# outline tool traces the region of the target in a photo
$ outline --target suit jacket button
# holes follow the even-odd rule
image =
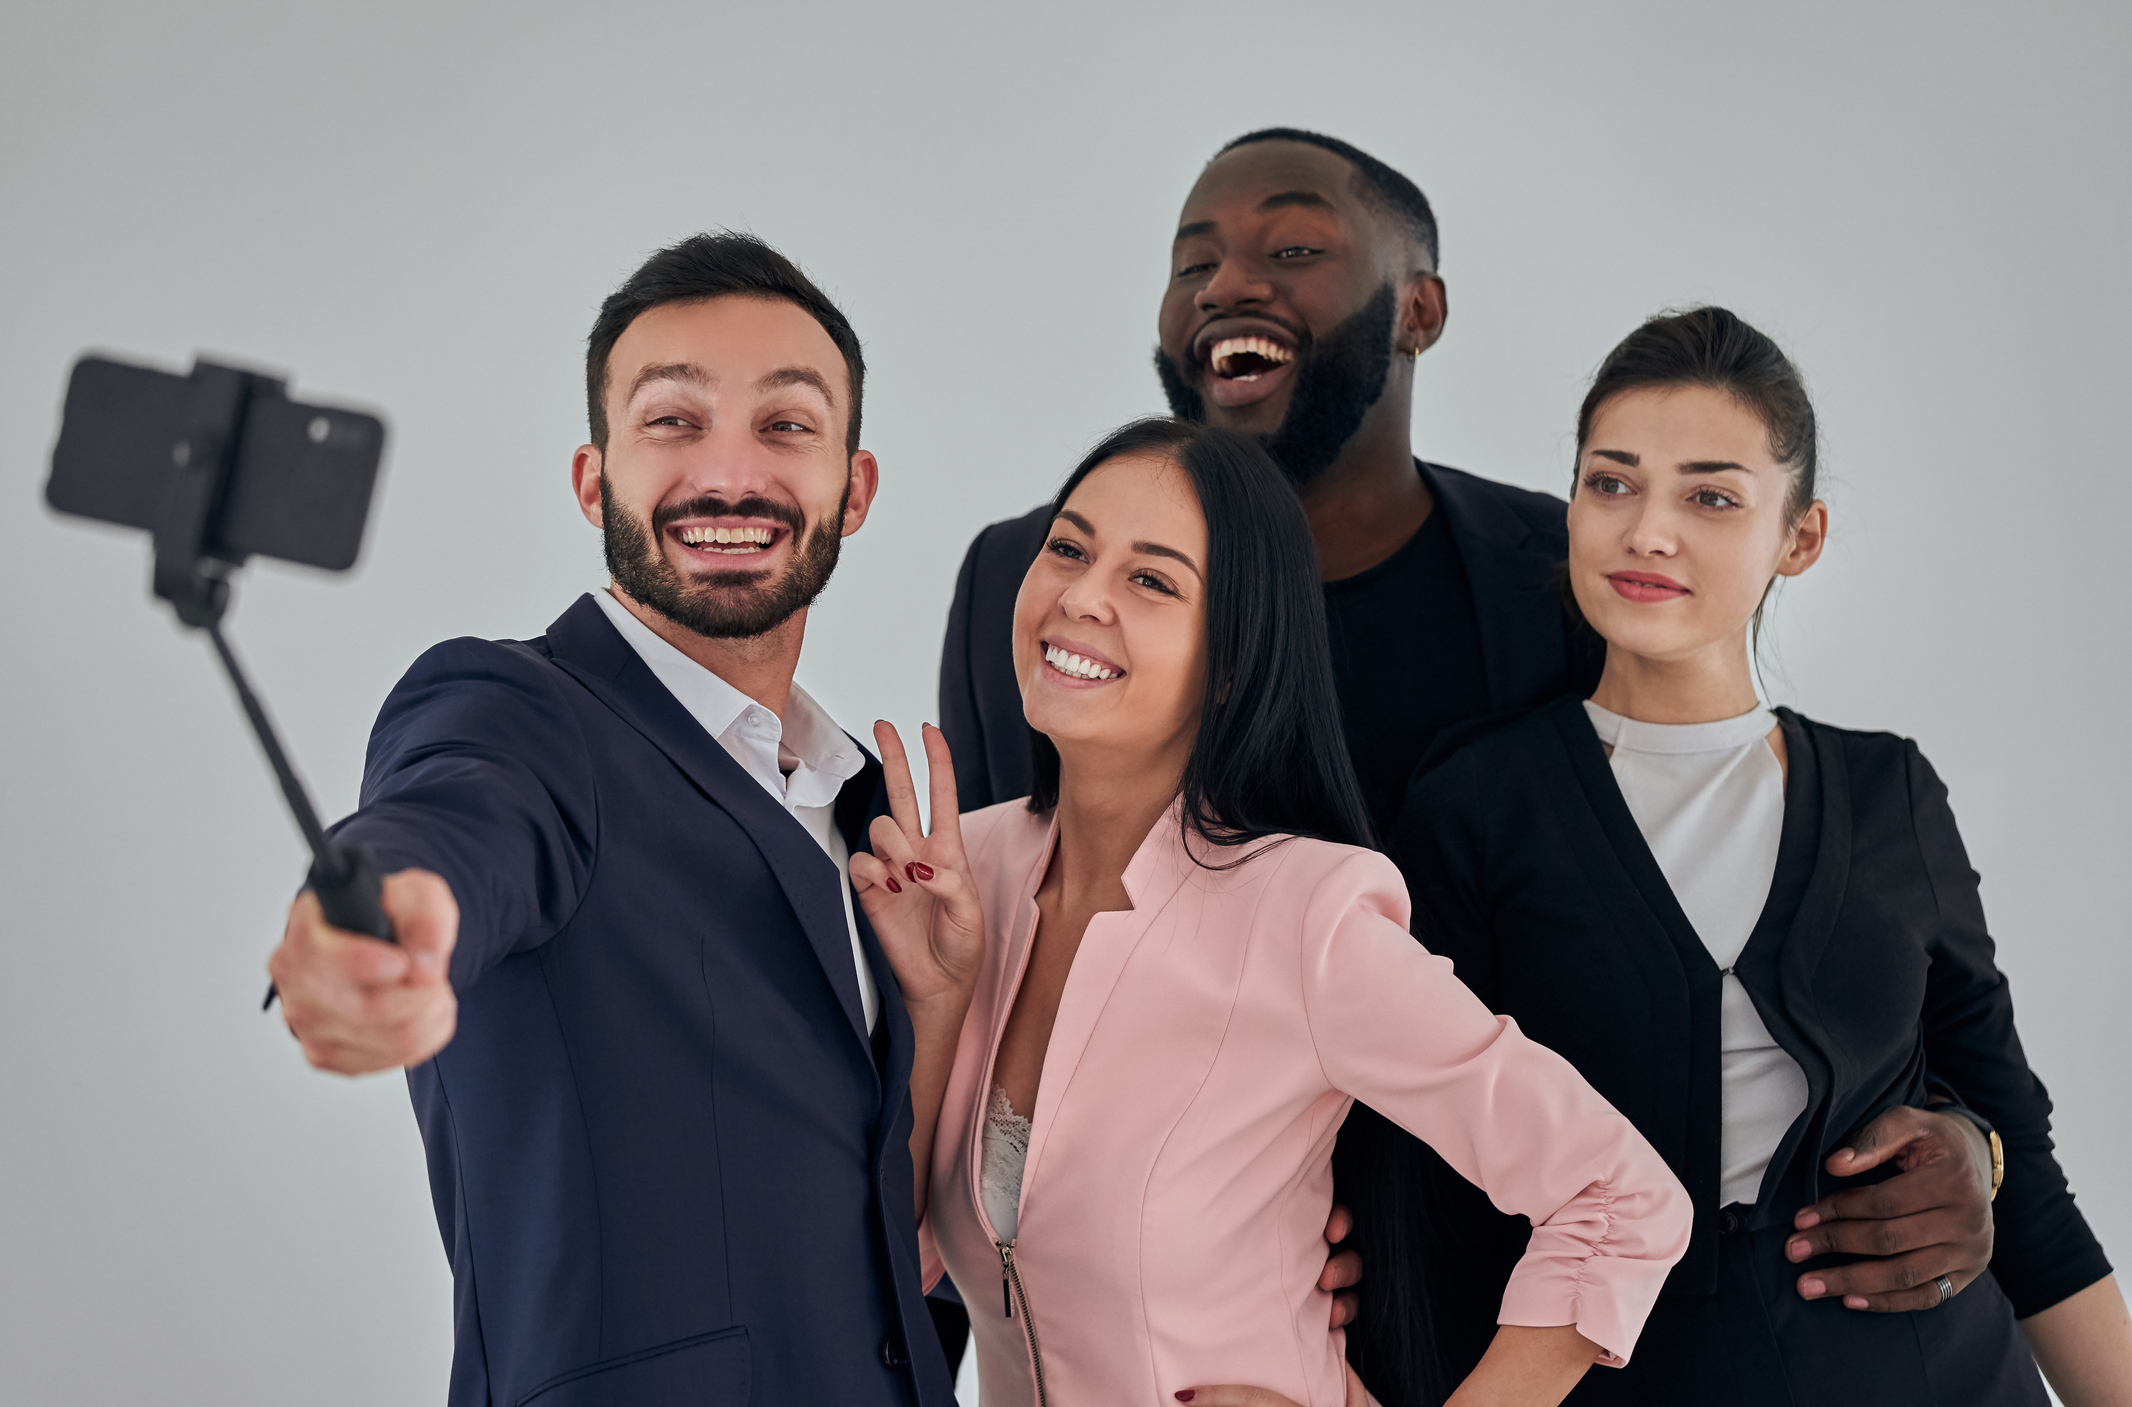
[[[892,1369],[904,1366],[906,1359],[899,1341],[893,1333],[883,1339],[880,1346],[880,1356],[884,1366]]]
[[[1720,1212],[1717,1223],[1719,1231],[1727,1236],[1740,1230],[1741,1223],[1740,1218],[1734,1213],[1728,1210]]]

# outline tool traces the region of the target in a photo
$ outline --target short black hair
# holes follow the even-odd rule
[[[844,313],[789,259],[755,236],[731,231],[697,234],[652,254],[602,305],[588,339],[586,366],[590,439],[604,452],[609,431],[604,401],[612,347],[630,324],[644,312],[663,305],[737,295],[788,301],[812,315],[839,349],[846,364],[850,389],[846,454],[857,452],[860,434],[864,365],[860,341]]]
[[[1207,524],[1206,601],[1207,672],[1198,730],[1181,782],[1183,827],[1210,846],[1230,849],[1297,835],[1367,848],[1372,842],[1371,822],[1345,746],[1316,554],[1303,508],[1285,474],[1254,437],[1194,422],[1153,417],[1125,425],[1096,444],[1069,475],[1051,505],[1055,519],[1077,486],[1094,470],[1115,459],[1149,454],[1177,464],[1192,483]],[[1032,731],[1034,781],[1027,808],[1040,814],[1058,803],[1062,759],[1049,737]],[[1188,844],[1195,861],[1208,869],[1233,869],[1263,850],[1257,847],[1224,864],[1212,864]]]
[[[1229,141],[1215,154],[1216,159],[1243,146],[1269,141],[1291,141],[1314,146],[1342,157],[1354,167],[1356,192],[1379,212],[1403,224],[1427,254],[1432,272],[1440,265],[1440,246],[1436,220],[1426,196],[1411,179],[1382,161],[1338,138],[1302,129],[1275,127],[1256,130]]]

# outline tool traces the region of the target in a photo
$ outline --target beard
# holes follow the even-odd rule
[[[734,504],[714,495],[656,509],[649,524],[620,506],[612,497],[604,474],[601,480],[604,554],[612,579],[634,599],[691,632],[712,639],[748,638],[765,634],[812,604],[825,588],[839,558],[841,537],[838,530],[849,495],[849,479],[835,515],[809,530],[798,508],[750,495]],[[739,516],[769,519],[787,526],[796,545],[793,559],[780,576],[761,569],[683,573],[660,548],[665,526],[689,516]]]
[[[1299,490],[1330,467],[1385,390],[1394,354],[1391,346],[1397,307],[1396,285],[1388,281],[1361,307],[1323,337],[1310,339],[1297,349],[1295,386],[1279,427],[1259,440]],[[1158,346],[1154,364],[1167,400],[1175,417],[1197,423],[1206,422],[1206,401],[1175,360]]]

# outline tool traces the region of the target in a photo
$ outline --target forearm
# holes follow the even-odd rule
[[[1570,1325],[1550,1327],[1505,1326],[1500,1327],[1482,1360],[1448,1400],[1445,1407],[1553,1407],[1564,1399],[1601,1354],[1600,1348]]]
[[[910,1087],[913,1121],[910,1148],[913,1167],[914,1217],[922,1222],[927,1211],[930,1174],[936,1130],[970,996],[967,990],[909,1008],[915,1040]]]
[[[2132,1407],[2132,1321],[2113,1275],[2102,1279],[2046,1310],[2019,1321],[2040,1369],[2065,1407]]]

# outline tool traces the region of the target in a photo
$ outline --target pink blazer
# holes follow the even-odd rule
[[[1618,1365],[1626,1360],[1667,1273],[1689,1243],[1689,1198],[1657,1153],[1569,1064],[1490,1012],[1407,932],[1408,895],[1394,866],[1369,850],[1293,839],[1224,874],[1193,865],[1172,810],[1144,842],[1122,878],[1134,907],[1091,920],[1064,989],[1034,1109],[1013,1254],[1040,1350],[1046,1399],[1066,1407],[1170,1404],[1177,1389],[1216,1381],[1258,1384],[1310,1405],[1342,1402],[1344,1336],[1328,1331],[1329,1297],[1315,1286],[1324,1261],[1334,1135],[1357,1097],[1425,1140],[1505,1211],[1529,1215],[1536,1230],[1503,1298],[1502,1324],[1575,1325]],[[971,813],[961,822],[991,940],[941,1112],[925,1227],[930,1285],[944,1263],[968,1303],[985,1407],[1028,1407],[1037,1401],[1035,1366],[1022,1315],[1003,1312],[1003,1263],[978,1193],[982,1128],[994,1057],[1036,926],[1035,896],[1056,832],[1018,800]]]

